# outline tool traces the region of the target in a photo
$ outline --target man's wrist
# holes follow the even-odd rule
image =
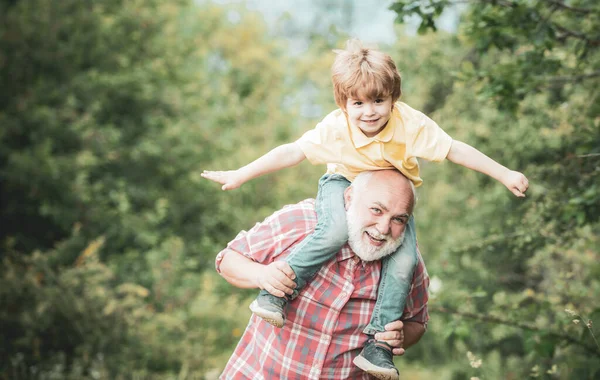
[[[264,271],[266,266],[264,264],[256,263],[255,262],[255,267],[253,270],[256,274],[254,277],[254,284],[256,288],[263,290],[264,288],[262,282],[264,278]]]

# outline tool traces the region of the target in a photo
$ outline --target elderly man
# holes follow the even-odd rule
[[[352,364],[369,337],[364,332],[376,303],[382,259],[395,251],[402,241],[406,224],[413,210],[415,198],[414,189],[409,180],[395,169],[361,173],[344,193],[349,231],[349,241],[334,258],[325,264],[300,294],[289,305],[288,320],[281,330],[253,315],[221,378],[227,379],[367,379],[371,376]],[[262,288],[277,296],[293,293],[293,272],[287,264],[279,260],[316,227],[315,200],[307,200],[285,207],[248,231],[242,231],[216,258],[217,271],[232,285],[242,288]],[[402,355],[405,348],[417,342],[424,333],[427,320],[427,290],[429,281],[423,261],[419,253],[412,280],[412,285],[401,320],[388,324],[385,332],[375,334],[375,340],[382,342],[382,355]],[[391,375],[377,374],[378,378],[398,378],[397,371]]]

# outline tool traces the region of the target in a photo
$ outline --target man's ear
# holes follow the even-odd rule
[[[352,197],[352,190],[353,192],[352,186],[350,186],[345,189],[344,193],[345,209],[348,210]]]

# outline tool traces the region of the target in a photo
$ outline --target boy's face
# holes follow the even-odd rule
[[[350,123],[357,127],[368,137],[374,137],[385,127],[391,116],[392,108],[393,105],[391,96],[383,98],[369,99],[360,99],[348,98],[346,104],[346,110]]]

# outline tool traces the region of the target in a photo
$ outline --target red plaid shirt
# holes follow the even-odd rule
[[[362,332],[370,320],[376,299],[381,266],[379,262],[362,262],[346,244],[335,257],[323,266],[315,277],[287,308],[287,320],[283,328],[277,329],[253,315],[239,343],[222,374],[221,379],[249,379],[253,380],[298,379],[370,379],[367,374],[353,365],[352,361],[364,345],[368,337]],[[313,200],[306,200],[297,204],[288,206],[268,217],[264,222],[256,224],[249,232],[243,231],[216,257],[217,272],[226,250],[233,250],[257,262],[267,264],[283,258],[292,247],[313,231],[317,220]],[[424,323],[428,321],[427,303],[429,279],[422,259],[419,253],[419,261],[414,274],[412,286],[402,319]]]

